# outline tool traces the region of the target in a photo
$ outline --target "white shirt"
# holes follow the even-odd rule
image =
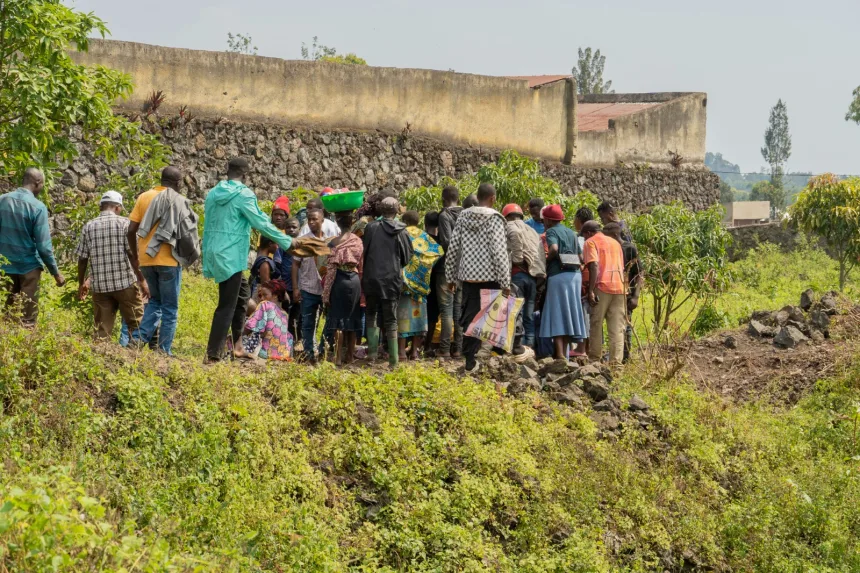
[[[340,235],[340,230],[336,223],[328,219],[324,219],[322,226],[323,238],[333,238]],[[299,237],[311,234],[307,222],[300,230]]]

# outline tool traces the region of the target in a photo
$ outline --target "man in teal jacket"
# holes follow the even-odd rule
[[[207,349],[207,361],[219,361],[222,357],[228,333],[231,329],[234,344],[238,341],[243,331],[246,315],[245,309],[250,295],[249,285],[243,273],[247,268],[252,227],[276,243],[285,251],[290,251],[293,240],[274,226],[258,206],[256,194],[242,183],[250,167],[246,159],[234,158],[228,164],[227,180],[219,182],[207,195],[204,206],[204,228],[202,244],[203,255],[202,260],[204,276],[215,280],[219,287],[219,301],[213,317]]]

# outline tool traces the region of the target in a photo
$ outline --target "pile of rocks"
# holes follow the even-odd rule
[[[647,403],[635,394],[626,404],[611,396],[612,373],[606,366],[593,364],[580,365],[574,362],[545,358],[539,361],[530,359],[521,364],[517,364],[518,376],[515,380],[502,384],[510,395],[518,396],[531,389],[545,393],[549,399],[584,411],[587,404],[591,406],[592,412],[590,416],[603,437],[617,436],[624,427],[638,427],[647,429],[655,427],[656,421]],[[493,376],[493,372],[491,367],[488,373],[498,381],[505,378]],[[511,367],[503,367],[507,372]]]
[[[831,317],[837,313],[837,293],[833,291],[826,293],[817,300],[813,291],[809,289],[802,293],[799,306],[789,305],[778,311],[756,311],[750,317],[748,332],[751,336],[759,338],[772,338],[774,345],[780,348],[792,348],[800,344],[811,342],[820,342],[829,337]]]

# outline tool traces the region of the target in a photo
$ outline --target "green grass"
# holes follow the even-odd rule
[[[256,369],[200,365],[215,289],[200,277],[185,276],[177,350],[185,357],[171,362],[148,352],[136,355],[112,346],[95,347],[76,333],[78,316],[47,291],[39,329],[31,333],[0,322],[0,571],[247,571],[787,571],[846,572],[860,570],[860,445],[855,425],[860,419],[860,360],[837,369],[794,407],[782,409],[766,403],[730,405],[682,380],[644,385],[635,375],[616,380],[612,393],[623,401],[636,392],[651,405],[663,431],[648,433],[629,427],[618,440],[600,440],[588,414],[550,403],[537,393],[518,400],[499,394],[492,383],[457,379],[433,367],[410,367],[382,376],[276,363]],[[760,275],[803,266],[791,259],[755,266]],[[788,297],[803,279],[787,272],[777,295]]]
[[[802,242],[797,250],[789,253],[781,252],[778,247],[770,243],[764,243],[752,251],[743,259],[729,264],[732,280],[729,290],[718,297],[713,305],[723,322],[722,327],[734,328],[746,321],[753,311],[775,309],[799,304],[800,294],[809,287],[819,294],[832,290],[838,290],[838,264],[821,249],[806,242]],[[646,293],[641,298],[640,308],[634,312],[633,321],[641,340],[646,340],[649,326],[653,323],[651,302]],[[693,322],[700,307],[695,307],[691,301],[679,309],[673,316],[673,321],[684,328]],[[849,277],[843,294],[854,300],[860,300],[860,275],[854,273]]]

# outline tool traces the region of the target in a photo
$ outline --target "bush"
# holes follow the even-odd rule
[[[710,301],[700,308],[690,328],[690,333],[696,337],[704,336],[710,332],[730,326],[727,313],[720,310]]]
[[[722,208],[718,205],[704,211],[694,212],[678,202],[667,205],[658,205],[648,213],[631,217],[630,228],[638,248],[645,278],[645,289],[651,298],[653,317],[652,326],[654,332],[658,334],[668,329],[671,317],[682,307],[693,313],[698,305],[710,302],[727,288],[730,279],[727,252],[731,237],[722,224]]]

